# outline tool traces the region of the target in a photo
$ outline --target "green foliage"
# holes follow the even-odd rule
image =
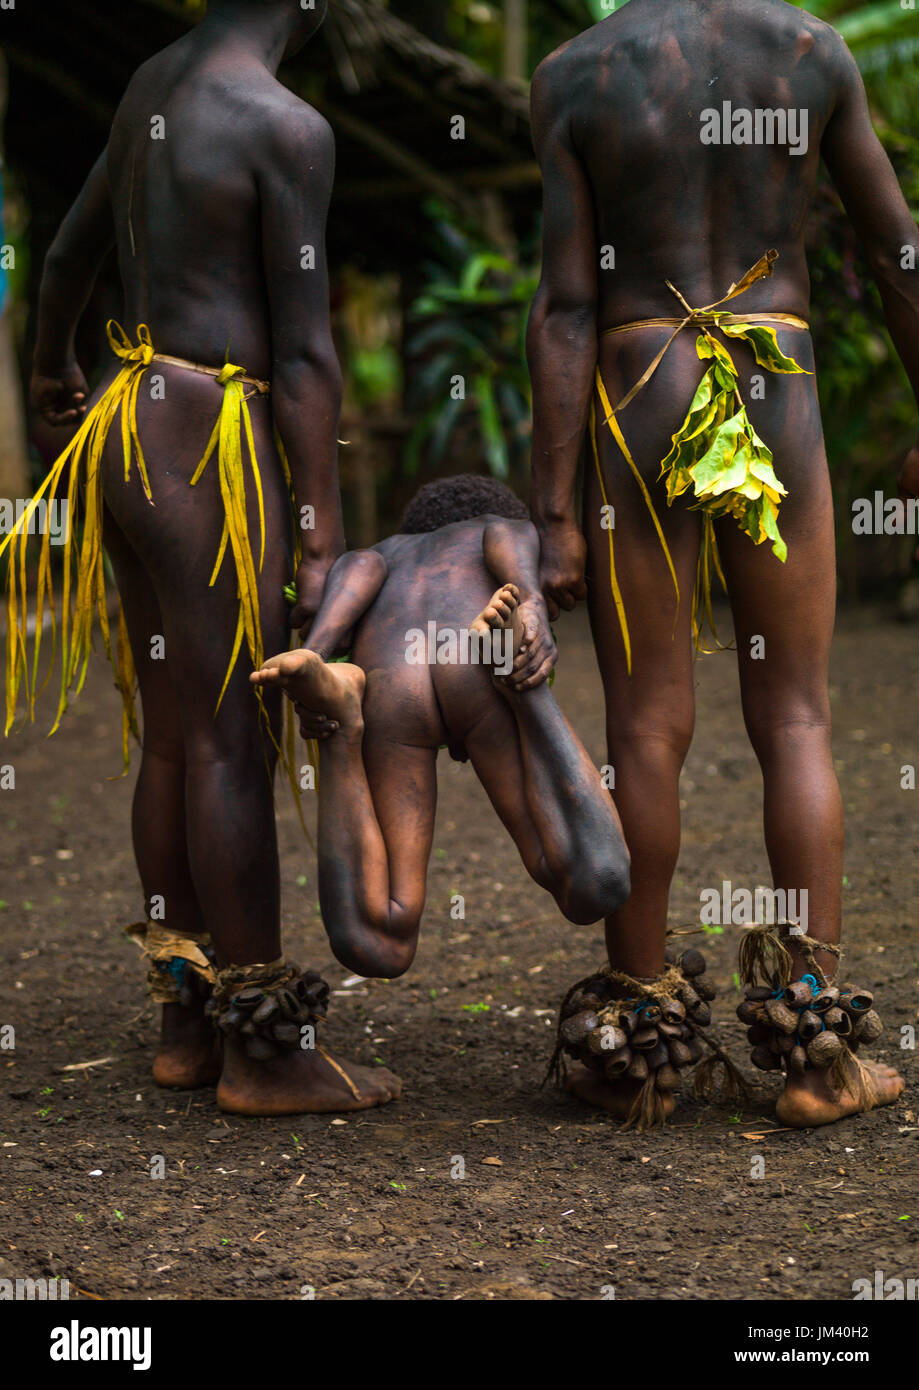
[[[410,475],[418,471],[422,457],[433,467],[441,463],[452,445],[466,453],[480,447],[492,475],[507,478],[512,464],[525,458],[530,433],[530,390],[524,346],[527,311],[537,284],[536,272],[509,256],[486,248],[476,236],[449,222],[440,208],[435,228],[441,259],[426,266],[427,284],[412,308],[406,345],[407,357],[414,367],[407,405],[420,416],[406,446],[406,467]]]

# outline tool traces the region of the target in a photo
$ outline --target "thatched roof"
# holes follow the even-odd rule
[[[334,259],[359,259],[377,268],[418,258],[418,198],[434,193],[474,213],[484,191],[496,190],[527,218],[535,202],[539,176],[531,152],[526,93],[493,78],[460,53],[439,46],[370,0],[330,0],[329,16],[320,33],[281,74],[286,82],[325,112],[337,132],[338,172],[330,228]],[[111,8],[94,0],[33,0],[3,14],[3,39],[10,66],[10,105],[6,135],[8,162],[26,176],[35,215],[36,250],[41,251],[46,229],[56,223],[103,145],[114,110],[132,71],[150,54],[179,37],[194,21],[180,0],[141,0]],[[465,140],[450,139],[450,121],[456,114],[465,117]],[[368,239],[364,209],[381,209]]]

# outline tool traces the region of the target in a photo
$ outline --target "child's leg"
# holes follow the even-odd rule
[[[348,663],[325,664],[317,653],[305,649],[279,657],[255,677],[258,683],[281,686],[305,716],[320,714],[337,730],[319,743],[318,893],[324,921],[335,956],[348,968],[368,977],[392,978],[404,973],[413,959],[425,896],[426,869],[432,841],[436,798],[435,749],[402,745],[378,735],[364,742],[363,697],[365,678],[362,669]]]
[[[466,734],[465,742],[474,767],[495,808],[517,844],[530,875],[551,892],[563,914],[574,923],[585,925],[598,921],[619,906],[629,894],[629,860],[615,807],[598,771],[565,718],[546,682],[519,695],[503,682],[496,686],[494,708]]]
[[[529,872],[541,885],[549,889],[568,919],[581,925],[595,922],[621,903],[628,893],[628,857],[615,807],[597,771],[558,706],[545,679],[525,690],[508,678],[493,681],[484,710],[464,735],[465,745],[489,797],[516,842]],[[513,628],[518,643],[522,635],[516,587],[508,584],[498,591],[471,627]],[[459,694],[453,680],[444,691],[446,709],[457,706]],[[501,571],[510,566],[510,555],[499,561],[492,555],[488,567]],[[481,699],[481,687],[476,674],[475,698]]]

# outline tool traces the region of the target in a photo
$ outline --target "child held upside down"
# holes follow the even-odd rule
[[[334,954],[343,965],[367,977],[393,978],[408,970],[416,950],[435,820],[437,753],[446,744],[452,758],[471,761],[495,809],[509,831],[532,878],[551,892],[564,916],[576,924],[593,924],[623,902],[629,892],[628,857],[615,808],[597,770],[565,718],[546,682],[557,656],[538,582],[539,540],[523,505],[506,487],[486,477],[462,476],[425,485],[409,505],[400,532],[374,547],[344,554],[332,568],[308,643],[299,651],[273,656],[251,681],[281,687],[296,706],[303,736],[319,740],[318,879],[322,915]],[[420,635],[436,635],[424,659],[418,660]],[[341,648],[351,651],[348,662],[327,662]]]

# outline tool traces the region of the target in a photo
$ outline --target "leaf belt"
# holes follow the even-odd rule
[[[151,360],[174,365],[219,379],[226,369],[210,367],[190,360],[170,355],[158,353],[153,353]],[[241,368],[234,368],[234,379],[246,385],[251,385],[254,389],[254,394],[266,395],[270,394],[270,383],[266,381],[243,374]]]
[[[733,324],[756,322],[761,323],[776,323],[809,330],[809,323],[799,316],[789,313],[769,312],[740,315],[708,309],[699,309],[682,318],[675,316],[646,318],[607,328],[600,336],[605,336],[643,327],[700,325],[724,323]]]
[[[692,630],[697,650],[708,651],[701,633],[703,611],[719,647],[711,606],[711,572],[713,567],[726,590],[714,529],[715,518],[730,513],[757,544],[771,538],[774,553],[783,563],[788,551],[776,527],[779,504],[786,491],[772,470],[772,454],[753,429],[737,387],[737,369],[727,348],[712,333],[711,328],[748,342],[759,365],[774,373],[801,373],[806,370],[779,350],[773,324],[807,330],[807,322],[795,314],[763,312],[737,316],[718,307],[746,291],[755,282],[770,275],[778,252],[770,249],[718,302],[693,309],[669,280],[665,283],[687,311],[683,317],[652,317],[608,328],[601,337],[645,327],[673,327],[673,331],[634,386],[612,406],[598,365],[594,381],[604,419],[639,486],[665,556],[679,607],[679,584],[667,543],[648,489],[629,450],[616,417],[651,379],[678,334],[690,325],[702,329],[695,345],[700,359],[711,359],[680,429],[672,436],[672,449],[662,463],[659,480],[666,478],[668,506],[692,486],[695,499],[690,508],[704,511],[703,530],[692,603]],[[628,671],[631,675],[631,644],[622,596],[615,569],[612,525],[608,530],[611,589],[623,638]],[[609,506],[599,455],[596,400],[591,397],[589,427],[594,463],[604,505]]]

